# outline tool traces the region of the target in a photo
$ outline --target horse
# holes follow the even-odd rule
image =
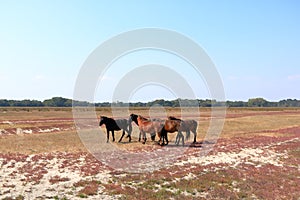
[[[186,139],[188,140],[190,137],[190,132],[192,132],[194,134],[194,138],[193,143],[196,143],[197,132],[197,128],[198,124],[195,120],[182,120],[173,116],[169,116],[168,119],[171,120],[176,120],[180,121],[182,125],[181,128],[182,131],[186,132]]]
[[[176,139],[175,144],[179,144],[180,139],[182,139],[182,143],[184,146],[184,137],[182,133],[184,124],[177,120],[168,119],[164,121],[164,125],[159,135],[158,135],[160,138],[159,143],[160,143],[162,139],[162,141],[161,145],[167,145],[168,145],[169,141],[168,140],[167,133],[173,133],[177,131],[178,133],[176,137]],[[165,144],[165,140],[166,140],[166,144]]]
[[[129,118],[129,120],[134,121],[139,128],[140,132],[139,137],[139,142],[141,139],[141,135],[143,135],[143,144],[145,144],[147,139],[146,137],[146,133],[150,133],[152,141],[154,141],[156,133],[160,133],[164,125],[163,121],[158,119],[152,120],[146,118],[141,116],[142,115],[131,114]]]
[[[125,130],[128,134],[127,137],[129,138],[129,142],[131,142],[131,138],[132,126],[130,122],[126,119],[115,119],[104,116],[101,116],[100,119],[99,126],[105,124],[107,132],[107,142],[109,142],[109,134],[110,130],[112,132],[113,142],[115,141],[114,132],[114,131],[118,131],[123,130],[122,136],[121,137],[118,142],[121,142],[123,137],[124,137],[125,133]]]
[[[196,137],[197,131],[196,133],[197,127],[197,122],[194,120],[182,120],[174,117],[169,115],[168,120],[165,121],[165,124],[161,132],[160,138],[162,139],[162,145],[165,145],[164,140],[166,140],[166,145],[167,145],[169,141],[168,140],[167,133],[174,133],[174,132],[178,131],[175,142],[176,145],[179,145],[181,138],[182,140],[182,144],[184,147],[184,137],[182,133],[182,132],[186,132],[186,139],[188,140],[190,137],[190,132],[191,130],[194,134],[194,139],[193,143],[196,143]]]

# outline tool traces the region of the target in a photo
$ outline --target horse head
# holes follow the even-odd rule
[[[134,114],[130,114],[129,120],[128,120],[130,124],[133,120],[138,126],[138,119],[137,121],[138,115]]]
[[[100,116],[100,119],[99,126],[103,126],[101,125],[105,124],[107,117],[103,116]]]

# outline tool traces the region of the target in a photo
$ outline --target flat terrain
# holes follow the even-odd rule
[[[162,147],[149,140],[144,145],[138,141],[138,128],[133,123],[133,141],[129,143],[127,137],[120,143],[113,143],[113,145],[125,152],[129,151],[141,154],[150,159],[158,158],[161,162],[167,161],[168,153],[181,152],[182,156],[161,168],[150,172],[134,173],[114,168],[106,163],[98,160],[87,150],[77,134],[71,108],[0,108],[0,199],[79,199],[83,198],[94,199],[300,199],[300,109],[292,108],[240,108],[228,108],[224,126],[216,144],[211,143],[205,139],[211,121],[211,111],[207,108],[200,108],[200,116],[195,116],[195,112],[190,108],[188,119],[200,118],[197,131],[197,144],[192,144],[191,139],[186,141],[184,147],[174,145],[175,134],[170,134],[170,144],[166,147]],[[105,131],[105,127],[99,127],[95,120],[87,119],[87,124],[83,128],[87,135],[93,126]],[[149,109],[143,108],[132,108],[129,112],[149,116]],[[166,115],[180,116],[180,108],[165,108]],[[112,116],[110,109],[106,108],[97,109],[97,115]],[[120,160],[117,155],[108,155],[110,162],[121,163],[126,161]],[[139,161],[135,158],[130,158],[127,162],[137,166]],[[162,117],[161,113],[152,110],[151,117]],[[116,131],[116,141],[122,133]],[[165,157],[158,152],[166,152]],[[207,147],[213,149],[206,153]],[[128,111],[123,117],[128,118]]]

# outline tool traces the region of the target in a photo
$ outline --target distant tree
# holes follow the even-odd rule
[[[212,105],[212,100],[207,99],[205,100],[201,100],[200,98],[199,103],[200,107],[211,107]]]
[[[0,102],[0,106],[3,107],[10,106],[10,105],[9,101],[5,99],[1,99]]]
[[[165,104],[165,100],[163,99],[158,99],[154,101],[153,100],[152,105],[159,105],[164,106]]]
[[[283,107],[300,107],[300,101],[295,99],[285,99],[287,100],[282,100],[278,102],[278,106]]]
[[[93,104],[86,101],[79,101],[73,100],[71,106],[85,107],[92,106],[95,105]],[[95,104],[96,105],[95,106],[103,107],[104,106],[101,106],[102,104],[103,103],[99,103]],[[66,105],[68,105],[68,102],[66,102]],[[104,108],[105,107],[106,107],[105,105]],[[110,107],[110,104],[109,105]]]
[[[3,107],[10,106],[21,107],[40,107],[44,106],[55,107],[66,107],[79,106],[84,107],[88,106],[107,107],[115,106],[124,107],[150,107],[154,105],[159,105],[169,107],[190,107],[194,106],[205,107],[218,106],[239,107],[300,107],[300,100],[295,99],[291,99],[281,100],[278,102],[271,102],[266,100],[262,98],[254,98],[250,99],[246,102],[242,101],[227,101],[225,102],[208,99],[181,99],[169,100],[159,99],[145,103],[143,102],[128,103],[120,102],[116,102],[112,103],[108,102],[96,103],[95,104],[85,101],[78,101],[61,97],[53,97],[53,98],[45,100],[43,102],[36,100],[31,100],[27,99],[23,100],[14,100],[0,99],[0,106]]]
[[[101,103],[96,103],[95,106],[98,107],[111,107],[111,103],[107,102],[103,102]]]
[[[251,107],[266,107],[268,105],[268,101],[264,100],[266,99],[260,98],[251,98],[253,99],[249,99],[248,102],[248,106]]]
[[[44,101],[43,102],[44,105],[50,107],[63,107],[72,106],[72,100],[61,97],[53,97],[52,99],[48,99]]]
[[[229,107],[247,107],[248,105],[248,103],[243,101],[226,101],[226,105]]]

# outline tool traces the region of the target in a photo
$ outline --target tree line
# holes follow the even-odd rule
[[[136,102],[132,103],[116,102],[109,103],[111,102],[92,103],[84,101],[74,101],[71,99],[60,97],[54,97],[43,101],[33,100],[14,100],[0,99],[0,107],[61,107],[84,106],[107,107],[115,106],[116,107],[149,107],[153,106],[158,105],[166,107],[193,107],[197,106],[202,107],[223,106],[232,107],[300,107],[300,100],[294,99],[288,99],[282,100],[275,102],[268,101],[263,98],[252,98],[247,101],[230,101],[222,102],[214,100],[208,99],[204,100],[200,99],[190,100],[186,99],[182,99],[168,100],[160,99],[148,102]]]

